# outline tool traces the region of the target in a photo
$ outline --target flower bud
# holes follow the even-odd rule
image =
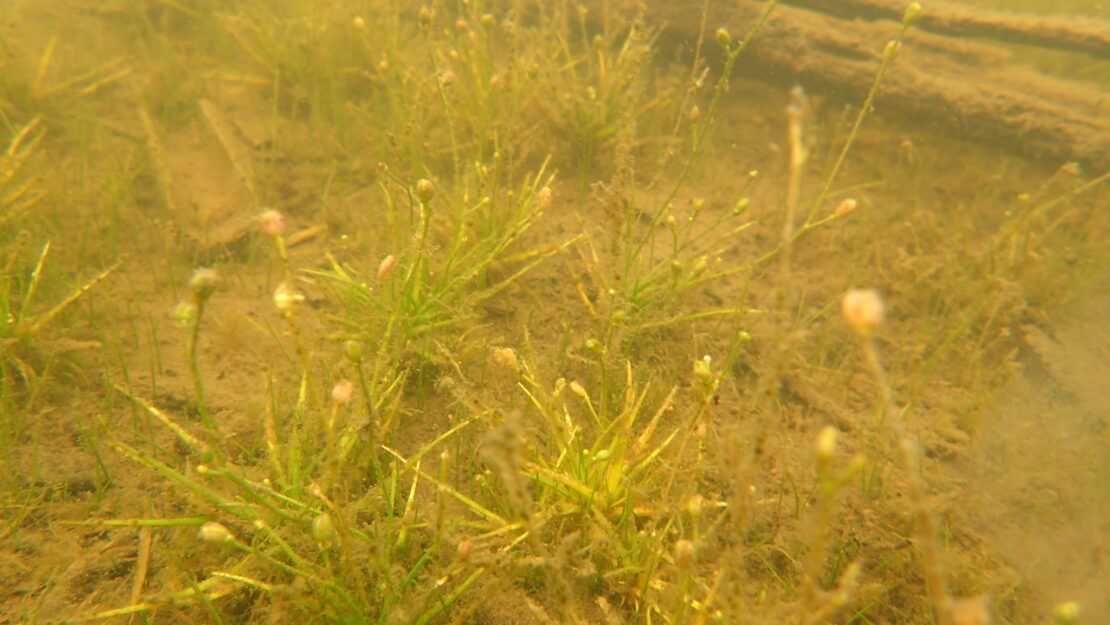
[[[576,381],[572,381],[568,384],[568,388],[574,393],[583,399],[588,401],[589,399],[588,393],[580,383]]]
[[[434,185],[429,179],[419,179],[416,184],[416,195],[420,202],[426,204],[434,197],[436,190]]]
[[[1081,608],[1079,603],[1072,601],[1057,604],[1053,610],[1053,625],[1073,625],[1079,621]]]
[[[325,512],[319,515],[313,519],[312,528],[312,534],[316,541],[322,546],[334,545],[337,537],[334,522],[330,514]]]
[[[234,540],[233,534],[221,523],[210,521],[202,524],[198,532],[198,538],[204,542],[222,544]]]
[[[379,265],[377,273],[377,277],[379,281],[384,281],[392,271],[396,263],[396,259],[394,255],[390,254],[383,259]]]
[[[693,568],[696,561],[696,548],[693,542],[687,539],[681,539],[675,543],[675,562],[679,568],[689,571]]]
[[[731,34],[724,28],[722,27],[717,29],[716,34],[716,39],[721,48],[727,51],[731,45]]]
[[[350,401],[353,396],[355,387],[351,381],[345,379],[339,381],[334,385],[331,393],[333,401],[340,405],[344,405],[350,402]]]
[[[835,457],[837,445],[838,431],[833,425],[826,425],[818,435],[815,447],[818,460],[822,463],[828,463]]]
[[[265,211],[258,216],[258,221],[263,230],[267,235],[274,236],[280,235],[284,233],[285,227],[283,214],[276,210],[271,209]]]
[[[358,364],[362,362],[363,356],[362,344],[358,341],[352,340],[344,341],[343,348],[344,355],[353,363]]]
[[[711,366],[713,360],[708,354],[701,359],[693,362],[693,371],[695,376],[701,383],[707,387],[711,387],[714,381],[714,377]]]
[[[867,336],[884,320],[884,307],[881,297],[875,289],[852,289],[843,296],[841,303],[842,314],[850,327],[859,335]]]
[[[426,29],[430,26],[434,16],[434,12],[429,8],[425,6],[420,8],[418,12],[418,21],[421,27],[422,28]]]
[[[550,187],[544,186],[537,192],[536,201],[537,208],[541,211],[545,211],[551,206],[553,193]]]
[[[173,309],[171,314],[175,325],[181,328],[188,327],[195,323],[198,311],[196,305],[188,302],[179,302]]]
[[[883,60],[887,62],[892,62],[899,54],[901,47],[901,43],[896,40],[891,40],[885,45],[883,53]]]
[[[834,211],[834,215],[839,218],[846,216],[855,211],[858,206],[858,201],[853,198],[846,198],[839,203]]]
[[[704,273],[708,267],[708,256],[703,255],[694,260],[691,270],[692,277],[697,277]]]
[[[704,499],[700,494],[696,494],[687,502],[687,512],[695,523],[702,515],[704,504]]]
[[[472,541],[468,538],[464,538],[457,543],[456,554],[459,559],[460,560],[464,561],[468,559],[472,550]]]
[[[208,268],[198,268],[194,272],[189,282],[189,288],[193,293],[195,299],[199,305],[204,302],[210,297],[217,287],[219,283],[219,275],[215,270]]]
[[[305,297],[290,286],[286,282],[282,282],[277,288],[273,296],[274,303],[278,310],[284,315],[288,315],[293,313],[297,305],[305,301]]]
[[[903,27],[908,28],[912,26],[921,16],[923,11],[923,7],[919,2],[914,2],[907,6],[904,12],[902,20]]]
[[[355,16],[352,21],[354,28],[361,30],[366,30],[366,23],[364,19],[360,16]]]

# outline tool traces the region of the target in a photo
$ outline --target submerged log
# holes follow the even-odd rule
[[[1110,59],[1110,22],[1089,18],[1065,16],[1038,16],[986,10],[939,0],[930,0],[926,3],[926,11],[916,25],[919,29],[940,34],[989,38],[1005,42],[1032,45],[1085,53],[1096,58]],[[784,0],[788,4],[844,18],[877,19],[900,19],[907,3],[905,0]]]
[[[876,99],[875,107],[947,129],[950,133],[1000,145],[1037,159],[1085,162],[1099,172],[1110,165],[1110,95],[1095,85],[1050,77],[1011,60],[1008,52],[998,47],[914,29],[907,33],[901,53],[886,77]],[[860,102],[873,83],[886,44],[898,31],[898,21],[854,19],[780,4],[745,53],[742,63],[758,77],[788,84],[801,84]],[[648,5],[651,17],[668,25],[664,36],[679,42],[697,41],[705,0],[655,0]],[[723,25],[736,34],[748,31],[768,5],[755,0],[733,0],[729,2],[710,2],[705,24],[711,31]],[[861,0],[826,0],[824,7]]]

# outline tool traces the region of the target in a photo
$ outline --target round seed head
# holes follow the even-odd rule
[[[329,513],[324,512],[313,519],[312,528],[312,534],[315,539],[320,545],[325,546],[334,544],[336,539],[336,529],[333,520]]]
[[[428,203],[435,195],[436,189],[433,183],[427,179],[419,179],[416,184],[416,194],[418,199],[423,203]]]
[[[687,539],[681,539],[675,543],[675,562],[682,570],[692,570],[696,561],[696,548],[693,542]]]
[[[355,388],[353,383],[350,381],[345,379],[338,382],[334,385],[331,393],[333,401],[340,405],[344,405],[350,402],[353,396]]]
[[[279,211],[271,209],[265,211],[259,215],[258,220],[263,230],[267,235],[276,236],[284,233],[285,225],[283,216]]]
[[[355,364],[361,363],[363,356],[362,344],[358,341],[352,340],[344,341],[343,348],[344,355]]]
[[[877,327],[881,324],[884,318],[884,307],[881,297],[875,289],[852,289],[843,296],[841,303],[841,311],[848,325],[858,334],[862,336],[867,336]]]

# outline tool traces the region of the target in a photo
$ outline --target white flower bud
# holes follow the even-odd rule
[[[224,524],[216,522],[210,521],[202,524],[198,532],[198,538],[204,542],[222,544],[235,540],[233,535]]]

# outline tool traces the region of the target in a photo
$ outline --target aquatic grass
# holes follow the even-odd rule
[[[212,600],[252,588],[272,595],[275,601],[290,600],[306,613],[324,607],[334,618],[383,623],[397,606],[411,605],[413,593],[442,592],[440,599],[426,607],[418,618],[426,623],[452,605],[484,574],[488,567],[472,567],[412,551],[410,537],[424,532],[427,526],[418,516],[418,487],[424,479],[432,479],[420,470],[420,459],[445,444],[471,423],[466,421],[436,438],[409,460],[384,445],[380,451],[401,461],[375,477],[382,497],[349,499],[353,490],[335,480],[347,483],[354,477],[350,471],[353,453],[338,453],[340,443],[332,445],[329,459],[303,467],[319,479],[281,487],[278,481],[258,481],[245,476],[245,468],[229,464],[220,469],[201,464],[190,470],[187,462],[161,451],[162,459],[116,439],[113,448],[205,501],[206,516],[174,519],[107,519],[89,522],[112,527],[200,527],[199,540],[226,547],[224,571],[211,572],[193,594],[183,593],[158,601],[148,601],[87,615],[80,620],[96,620],[119,615]],[[190,448],[204,445],[201,438],[142,400],[136,399]],[[439,486],[500,528],[504,521],[443,483]],[[315,440],[291,438],[276,444],[306,446],[299,455],[311,458]],[[431,585],[425,568],[445,566],[438,579],[459,581]],[[250,530],[242,538],[216,518]],[[306,587],[288,596],[290,580],[302,580]],[[354,429],[336,438],[349,450]],[[398,566],[407,572],[400,581],[392,578]],[[406,473],[413,475],[407,489],[401,479]],[[355,526],[353,514],[363,519]]]
[[[574,165],[577,171],[579,202],[586,200],[590,172],[594,171],[601,155],[612,151],[621,128],[669,99],[669,93],[659,93],[645,103],[641,101],[645,91],[644,75],[652,44],[660,31],[646,27],[642,15],[616,27],[590,36],[584,8],[576,9],[566,4],[556,4],[551,20],[556,23],[575,23],[576,29],[547,29],[557,37],[550,45],[558,54],[543,60],[537,86],[540,92],[558,95],[537,100],[554,127],[565,135],[574,152]]]
[[[205,393],[228,383],[197,364],[198,323],[181,337],[193,384],[184,379],[184,412],[167,373],[173,358],[158,343],[160,313],[151,316],[149,388],[127,348],[144,334],[136,302],[110,351],[124,373],[102,391],[124,397],[136,417],[107,412],[94,429],[115,453],[104,460],[116,475],[134,468],[159,495],[165,519],[111,499],[69,502],[58,516],[82,509],[117,546],[143,530],[159,536],[157,554],[175,566],[142,568],[143,552],[120,559],[117,570],[132,577],[133,594],[100,591],[70,622],[116,619],[206,619],[231,623],[269,618],[347,623],[448,623],[495,620],[506,606],[546,622],[684,623],[774,621],[807,623],[928,618],[897,604],[922,591],[904,545],[884,548],[863,573],[855,564],[876,532],[901,533],[896,514],[883,527],[844,525],[840,500],[867,513],[895,508],[900,475],[889,453],[864,466],[841,456],[824,419],[856,424],[851,384],[813,391],[829,397],[809,407],[790,385],[756,381],[764,363],[732,366],[751,340],[753,356],[769,341],[753,327],[747,286],[715,303],[698,299],[743,272],[748,284],[775,277],[764,265],[801,236],[851,214],[847,188],[828,192],[842,204],[804,223],[770,250],[729,265],[716,261],[759,227],[750,205],[775,183],[774,168],[694,193],[687,190],[706,164],[729,71],[704,112],[669,91],[646,103],[654,28],[617,19],[599,28],[570,3],[438,3],[423,13],[405,2],[290,2],[139,3],[124,14],[147,24],[146,35],[193,85],[249,84],[270,94],[268,116],[313,133],[274,133],[256,191],[301,218],[323,214],[328,232],[292,262],[274,213],[260,222],[275,250],[273,267],[219,261],[240,295],[265,283],[296,347],[266,315],[248,318],[284,352],[293,375],[261,374],[225,405],[247,426],[227,440],[189,418],[189,394],[208,412]],[[906,263],[882,266],[917,294],[952,288],[952,302],[974,302],[960,319],[920,352],[930,365],[921,380],[933,380],[940,362],[994,339],[970,320],[1003,316],[1020,306],[983,285],[1064,266],[1062,251],[1042,267],[1026,259],[1065,235],[1069,202],[1049,190],[1017,203],[991,239],[992,271],[970,277],[956,254],[969,248],[959,237],[939,238],[954,247],[950,271],[904,280]],[[795,316],[799,340],[780,346],[800,378],[817,371],[848,380],[843,345],[822,324],[836,304],[805,299],[772,312]],[[26,255],[33,242],[14,239],[4,253],[12,282],[6,311],[30,310],[26,327],[35,326],[56,257]],[[680,121],[661,143],[685,146],[642,197],[632,156],[655,156],[642,129],[669,126],[655,118]],[[586,234],[556,235],[568,206],[552,164],[572,164]],[[5,531],[58,521],[27,486]],[[585,200],[581,184],[610,153],[622,159],[611,184]],[[288,199],[277,179],[304,170],[326,192]],[[543,89],[581,78],[567,102],[535,107]],[[844,447],[881,450],[882,438],[843,428]],[[174,92],[145,116],[172,127]],[[873,249],[912,248],[900,232],[885,232]],[[185,275],[161,285],[198,305]],[[577,293],[583,305],[564,312],[547,299]],[[726,33],[717,36],[730,63],[743,47]],[[164,259],[170,271],[195,264],[170,249]],[[1070,199],[1094,189],[1060,175]],[[264,271],[280,276],[285,288],[272,293]],[[226,349],[205,332],[205,351]],[[38,596],[75,588],[64,580]],[[180,96],[196,115],[196,98]]]
[[[368,396],[377,396],[378,386],[395,354],[414,354],[425,362],[433,358],[435,342],[446,333],[462,331],[460,325],[474,315],[477,308],[502,296],[516,281],[570,243],[555,244],[512,255],[508,253],[524,237],[550,205],[552,176],[542,167],[514,189],[504,189],[495,181],[489,181],[491,194],[472,200],[452,196],[451,189],[441,190],[425,178],[400,190],[414,217],[407,223],[396,223],[397,232],[385,232],[384,242],[396,241],[405,247],[391,251],[373,273],[359,270],[332,257],[330,270],[308,272],[328,279],[349,313],[338,321],[348,328],[333,338],[360,343],[373,370],[364,378],[369,381]],[[386,206],[396,206],[392,184],[379,186]],[[478,166],[472,175],[486,176],[484,167]]]
[[[595,185],[594,196],[602,205],[608,250],[587,241],[583,254],[599,307],[588,303],[589,312],[601,322],[604,348],[620,354],[639,337],[651,331],[691,321],[715,317],[741,317],[750,312],[745,306],[733,306],[693,312],[677,309],[695,288],[750,270],[773,256],[774,252],[745,264],[720,269],[710,262],[731,245],[735,236],[755,225],[754,221],[741,219],[751,203],[746,194],[758,175],[754,170],[736,190],[731,210],[705,211],[705,199],[694,196],[687,211],[674,205],[694,165],[703,157],[705,142],[714,127],[718,105],[728,89],[734,66],[778,4],[771,1],[743,39],[735,42],[723,28],[715,35],[725,57],[724,67],[714,87],[706,114],[679,111],[672,138],[677,141],[684,130],[689,133],[679,171],[649,207],[630,194],[634,184],[633,161],[638,119],[649,110],[659,109],[673,115],[673,108],[689,106],[688,96],[676,101],[661,93],[641,113],[627,114],[613,121],[615,170],[609,183]],[[631,102],[623,107],[636,107],[637,99],[631,85],[642,81],[647,66],[642,57],[650,55],[653,36],[634,20],[629,34],[618,52],[606,54],[604,47],[596,50],[601,75],[622,85],[614,97]],[[668,161],[679,154],[673,148],[667,152],[656,178],[661,177]],[[704,78],[694,75],[687,93],[692,93]]]
[[[42,127],[42,116],[36,116],[20,128],[9,128],[11,134],[8,144],[0,158],[0,228],[8,227],[12,222],[45,197],[46,191],[42,188],[42,178],[38,176],[20,176],[21,172],[38,148],[46,132]]]
[[[17,268],[26,237],[21,237],[10,249],[4,273],[0,277],[0,382],[3,404],[6,410],[15,415],[27,413],[33,404],[39,384],[54,353],[91,347],[98,344],[71,342],[56,342],[44,335],[55,320],[123,264],[121,259],[43,311],[34,313],[36,297],[43,286],[44,270],[51,243],[44,244],[33,267],[28,275],[21,275]],[[23,425],[23,419],[14,418],[5,421],[5,440],[17,436]],[[8,401],[22,395],[19,391],[27,392],[22,398],[25,403],[17,409],[15,401]]]

